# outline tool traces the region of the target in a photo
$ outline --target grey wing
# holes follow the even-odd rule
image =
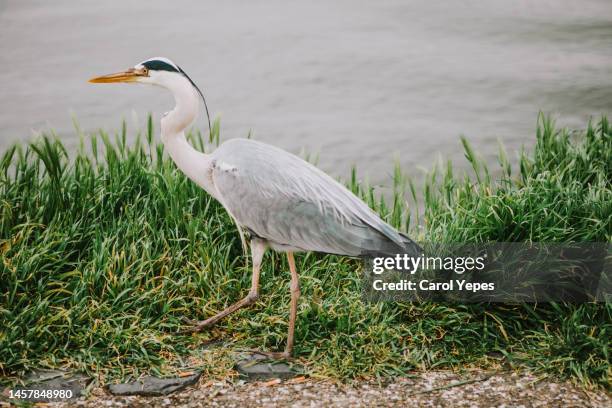
[[[383,221],[362,201],[343,186],[315,167],[290,153],[262,143],[241,139],[225,142],[214,154],[213,179],[222,203],[240,227],[279,246],[304,250],[357,256],[369,253],[394,253],[402,250],[407,239]]]

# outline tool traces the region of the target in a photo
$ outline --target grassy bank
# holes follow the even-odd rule
[[[59,141],[45,138],[32,145],[8,149],[0,164],[0,375],[15,376],[34,366],[62,366],[85,370],[106,381],[143,372],[168,373],[180,366],[197,366],[211,375],[224,376],[231,365],[227,349],[246,348],[283,349],[286,336],[289,300],[287,264],[283,256],[267,253],[262,273],[262,296],[254,307],[238,312],[209,332],[192,335],[176,335],[183,316],[202,320],[243,296],[251,285],[249,263],[242,253],[239,236],[223,208],[182,175],[163,154],[163,147],[154,141],[152,124],[133,147],[127,147],[125,126],[112,141],[104,134],[84,138],[81,153],[69,155]],[[580,382],[610,386],[611,304],[537,305],[364,304],[360,298],[359,261],[343,257],[303,254],[296,257],[303,284],[296,333],[296,355],[302,359],[311,375],[344,379],[396,375],[416,369],[482,366],[487,368],[529,366],[547,375],[570,377]],[[403,196],[420,196],[397,170],[393,198],[386,203],[354,177],[348,184],[394,226],[410,230],[420,240],[452,242],[509,241],[610,241],[612,237],[612,130],[605,119],[578,134],[555,130],[551,122],[542,118],[531,154],[522,154],[517,168],[512,170],[503,151],[499,157],[501,171],[490,172],[465,141],[466,155],[474,170],[469,177],[454,175],[451,165],[431,173],[423,189],[424,211],[418,219],[424,228],[417,228],[414,214],[411,218]],[[196,146],[202,147],[202,138],[194,137]]]

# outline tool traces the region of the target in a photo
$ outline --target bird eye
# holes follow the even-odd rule
[[[142,72],[144,76],[148,76],[148,69],[145,67],[144,66]]]

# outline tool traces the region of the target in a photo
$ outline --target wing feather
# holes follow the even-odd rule
[[[393,249],[398,250],[403,248],[405,240],[397,231],[387,224],[362,201],[338,182],[311,164],[285,151],[266,144],[246,139],[232,139],[221,145],[213,154],[214,163],[212,173],[213,182],[220,195],[220,200],[240,226],[259,236],[275,243],[305,250],[360,256],[365,253]]]

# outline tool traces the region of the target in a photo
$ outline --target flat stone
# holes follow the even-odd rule
[[[43,402],[64,401],[78,398],[82,396],[83,391],[91,381],[92,379],[83,374],[77,373],[73,373],[61,370],[38,369],[29,373],[24,380],[24,385],[12,387],[13,393],[20,391],[21,396],[19,399],[23,401],[36,402]]]
[[[111,394],[121,396],[133,395],[150,396],[158,396],[167,395],[180,390],[190,385],[196,384],[201,375],[201,371],[197,373],[189,376],[178,378],[158,378],[150,376],[145,377],[137,381],[126,383],[109,385],[107,388]]]
[[[276,378],[283,379],[287,379],[295,377],[303,373],[303,368],[296,364],[288,361],[278,360],[273,360],[264,355],[253,352],[244,352],[237,354],[235,368],[241,376],[247,381],[257,381]]]

